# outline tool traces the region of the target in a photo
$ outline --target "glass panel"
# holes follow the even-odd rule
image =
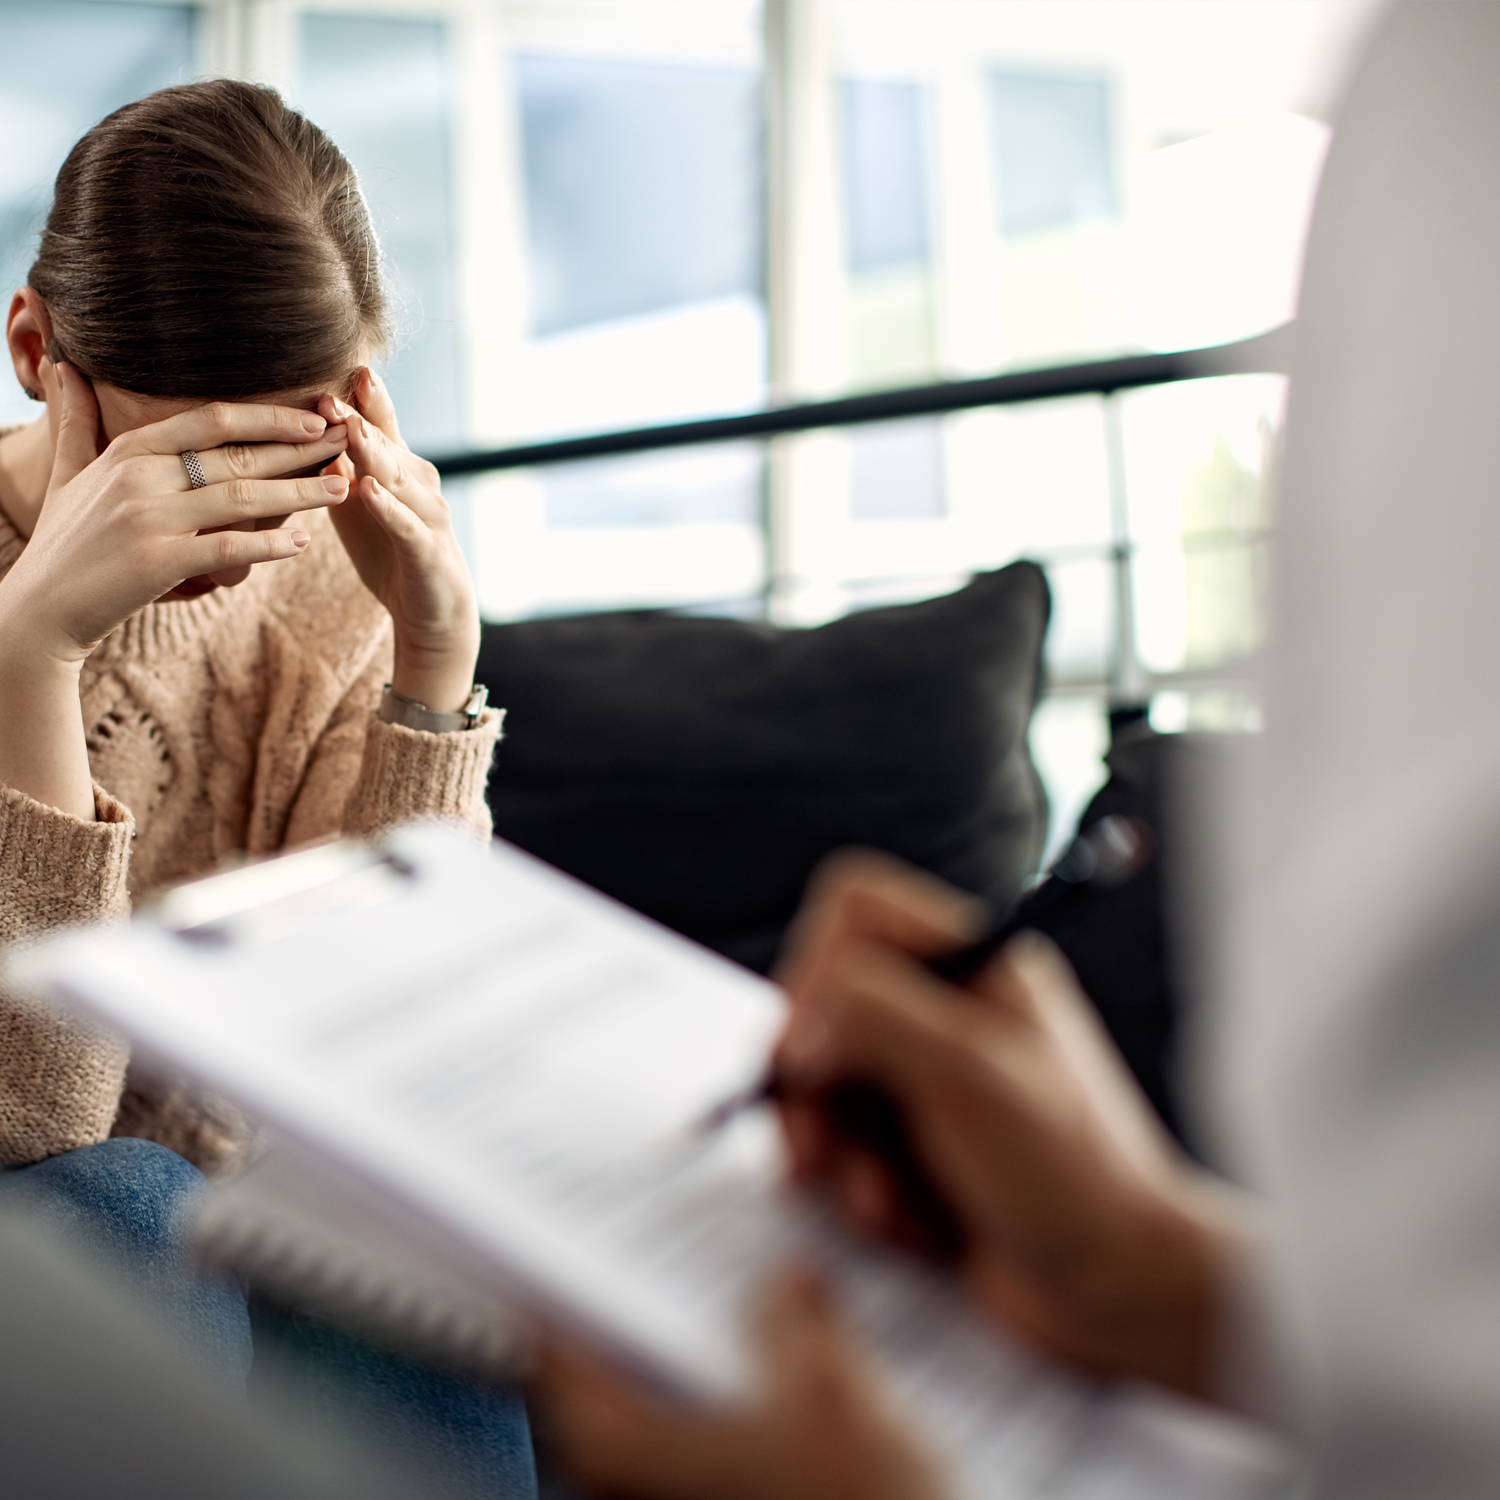
[[[759,300],[730,298],[579,329],[523,345],[514,355],[517,367],[513,401],[506,414],[513,431],[534,436],[644,425],[760,406],[765,392],[765,324]]]
[[[839,143],[842,165],[845,252],[848,275],[848,373],[851,386],[876,388],[912,383],[928,378],[937,370],[930,252],[928,91],[923,85],[903,79],[853,78],[840,83]]]
[[[506,428],[518,437],[644,425],[760,406],[765,398],[766,336],[761,296],[761,71],[745,59],[738,19],[722,8],[705,35],[675,43],[656,26],[625,56],[612,56],[619,33],[598,25],[595,51],[585,54],[592,22],[561,26],[549,51],[544,14],[529,18],[526,50],[499,59],[501,94],[514,100],[519,134],[524,255],[529,301],[522,338],[505,353]],[[485,611],[492,616],[634,606],[719,607],[739,613],[764,607],[763,451],[753,443],[541,469],[475,489],[474,557]],[[496,524],[509,514],[520,531]]]
[[[761,611],[765,563],[760,519],[764,454],[759,444],[733,444],[558,466],[542,471],[497,476],[474,483],[471,513],[481,608],[488,618],[503,619],[595,609],[646,607],[707,607],[738,614]]]
[[[1264,626],[1271,483],[1287,383],[1280,376],[1244,376],[1184,383],[1121,397],[1132,533],[1138,549],[1133,564],[1138,651],[1145,667],[1158,672],[1217,667],[1243,661],[1260,647]]]
[[[313,15],[302,17],[297,102],[334,139],[356,167],[386,257],[391,286],[398,308],[398,338],[387,378],[406,439],[416,451],[436,452],[464,447],[466,434],[455,266],[449,102],[455,89],[445,26],[439,21]]]
[[[113,109],[158,89],[193,77],[195,8],[188,5],[87,3],[83,0],[38,0],[34,3],[0,3],[0,57],[7,63],[0,81],[0,136],[6,144],[0,155],[0,292],[8,308],[10,293],[25,281],[50,201],[51,186],[60,165],[79,136]],[[8,374],[0,383],[0,425],[31,419],[40,410],[25,398]]]
[[[1003,508],[1016,553],[1043,555],[1066,549],[1109,547],[1112,533],[1102,403],[1095,397],[997,409],[996,415],[995,504]]]
[[[995,71],[989,77],[989,96],[999,228],[1004,235],[1014,237],[1117,217],[1119,207],[1114,157],[1110,84],[1106,77],[1054,76],[1037,73]]]
[[[844,602],[844,611],[832,611],[825,617],[832,618],[836,613],[918,602],[953,592],[965,586],[970,581],[970,574],[951,574],[921,577],[895,577],[859,580],[844,583],[839,590]]]
[[[1149,721],[1152,728],[1163,734],[1187,730],[1218,732],[1257,732],[1264,726],[1257,694],[1248,687],[1222,687],[1189,691],[1171,690],[1156,693],[1150,700]]]
[[[850,269],[856,274],[926,264],[929,251],[926,154],[922,88],[912,81],[885,79],[847,79],[840,86],[847,256]]]
[[[1109,747],[1108,717],[1105,700],[1100,694],[1054,694],[1043,701],[1033,714],[1029,734],[1029,748],[1049,798],[1049,833],[1040,868],[1050,865],[1075,832],[1078,819],[1090,799],[1107,778],[1108,772],[1103,758]]]
[[[941,418],[897,422],[860,425],[846,429],[850,450],[850,512],[855,520],[938,519],[946,513],[944,484]]]
[[[833,75],[878,79],[883,89],[922,92],[929,123],[926,164],[933,370],[972,371],[1059,363],[1114,351],[1195,346],[1246,336],[1285,321],[1294,311],[1302,243],[1328,133],[1325,123],[1372,0],[1291,0],[1275,5],[1164,5],[1145,0],[1008,0],[1003,4],[933,4],[931,0],[839,0],[834,6]],[[860,353],[863,212],[851,200],[844,213],[854,353],[845,372],[850,386],[870,385],[875,364]],[[847,104],[843,112],[846,171],[856,160]]]
[[[1052,596],[1052,610],[1046,645],[1046,659],[1049,676],[1055,681],[1102,678],[1106,669],[1113,634],[1112,625],[1114,591],[1110,565],[1101,559],[1051,564],[1046,569]]]
[[[518,56],[513,62],[520,103],[531,265],[532,328],[540,336],[625,317],[759,291],[759,204],[761,120],[758,75],[749,69],[553,56]]]
[[[548,473],[546,483],[546,522],[553,530],[632,526],[664,527],[691,524],[727,524],[758,526],[760,511],[761,449],[757,444],[734,444],[658,453],[629,458],[556,466]]]
[[[1329,137],[1326,124],[1292,114],[1275,114],[1155,150],[1143,157],[1136,172],[1131,255],[1134,334],[1149,348],[1177,348],[1226,342],[1291,319],[1296,307],[1302,244]]]
[[[929,596],[979,569],[996,568],[1022,555],[1059,569],[1059,587],[1070,592],[1054,631],[1068,675],[1096,677],[1102,672],[1111,615],[1100,592],[1101,567],[1112,548],[1101,403],[1090,398],[819,431],[799,439],[788,454],[801,501],[787,523],[777,599],[779,619],[810,625],[876,599]]]

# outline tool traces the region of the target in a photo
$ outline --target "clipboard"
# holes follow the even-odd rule
[[[272,1154],[211,1195],[199,1225],[205,1249],[277,1291],[435,1359],[499,1376],[520,1368],[530,1328],[549,1322],[586,1339],[676,1400],[713,1403],[745,1393],[755,1373],[746,1335],[763,1283],[788,1258],[819,1264],[910,1419],[949,1467],[957,1495],[1259,1499],[1286,1482],[1286,1452],[1258,1431],[1131,1388],[1105,1388],[1059,1368],[987,1324],[946,1277],[850,1235],[784,1184],[775,1123],[759,1110],[706,1137],[696,1128],[713,1104],[759,1078],[783,1012],[775,987],[513,848],[431,825],[399,830],[380,842],[325,845],[178,887],[125,928],[67,934],[11,960],[9,980],[127,1034],[137,1047],[232,1099],[272,1133]]]

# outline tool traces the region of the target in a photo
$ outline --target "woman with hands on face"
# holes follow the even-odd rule
[[[1227,1290],[1249,1232],[1231,1193],[1187,1162],[1159,1124],[1055,947],[1032,934],[1016,939],[965,989],[936,977],[923,961],[971,942],[984,926],[980,903],[887,856],[863,852],[834,856],[815,877],[776,976],[791,1005],[777,1053],[778,1104],[793,1177],[835,1204],[854,1231],[912,1249],[923,1242],[897,1179],[879,1158],[838,1131],[820,1101],[841,1080],[874,1083],[899,1105],[916,1158],[962,1230],[956,1273],[982,1313],[1046,1353],[1089,1374],[1147,1379],[1201,1399],[1217,1400]],[[555,1351],[544,1369],[543,1388],[563,1462],[600,1493],[663,1500],[871,1497],[920,1500],[946,1492],[944,1478],[891,1407],[875,1371],[825,1295],[795,1272],[773,1294],[761,1322],[762,1393],[746,1407],[706,1417],[666,1410],[607,1368],[572,1350]]]
[[[389,333],[378,251],[352,169],[325,135],[266,89],[219,80],[163,91],[116,112],[77,144],[61,171],[36,263],[10,307],[6,335],[18,381],[46,414],[0,439],[0,942],[119,913],[152,888],[209,872],[222,861],[434,815],[489,832],[483,789],[500,722],[472,681],[480,636],[475,596],[434,468],[405,448],[387,390],[369,365]],[[208,1169],[233,1159],[244,1134],[228,1116],[180,1089],[131,1074],[116,1043],[36,1015],[0,996],[0,1166],[20,1166],[117,1134],[147,1135]]]
[[[19,384],[46,409],[38,421],[0,433],[0,943],[123,914],[139,896],[234,860],[421,817],[448,819],[489,834],[483,790],[500,723],[472,682],[480,632],[474,594],[433,469],[406,451],[386,389],[369,368],[389,334],[378,250],[353,170],[327,137],[268,90],[224,79],[164,91],[125,107],[85,135],[63,166],[35,265],[8,308],[7,342]],[[22,1198],[128,1277],[147,1269],[150,1295],[217,1377],[243,1384],[252,1352],[300,1383],[315,1410],[337,1409],[384,1460],[417,1464],[429,1493],[535,1497],[529,1430],[519,1393],[446,1376],[263,1306],[252,1333],[244,1288],[197,1272],[182,1242],[201,1175],[235,1165],[253,1133],[233,1111],[172,1079],[137,1071],[118,1042],[0,991],[0,1207]]]

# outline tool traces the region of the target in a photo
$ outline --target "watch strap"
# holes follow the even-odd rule
[[[426,705],[398,694],[386,683],[377,715],[382,722],[397,724],[410,729],[433,733],[444,733],[473,729],[477,724],[487,703],[488,691],[485,686],[475,685],[462,709],[458,712],[442,713],[431,710]]]

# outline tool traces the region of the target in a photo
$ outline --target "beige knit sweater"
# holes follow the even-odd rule
[[[239,857],[260,855],[342,833],[365,833],[412,818],[437,816],[490,830],[482,792],[502,717],[491,710],[474,730],[432,735],[380,722],[373,711],[391,668],[392,640],[389,614],[361,584],[324,511],[300,518],[313,543],[298,559],[257,567],[239,588],[146,607],[105,640],[83,667],[81,701],[96,798],[97,822],[83,822],[0,785],[0,943],[14,943],[62,926],[118,918],[142,895]],[[148,1135],[211,1170],[232,1163],[248,1133],[232,1112],[174,1082],[127,1074],[125,1045],[0,993],[0,1166],[25,1164],[117,1134]],[[12,567],[26,544],[0,512],[0,578]]]

